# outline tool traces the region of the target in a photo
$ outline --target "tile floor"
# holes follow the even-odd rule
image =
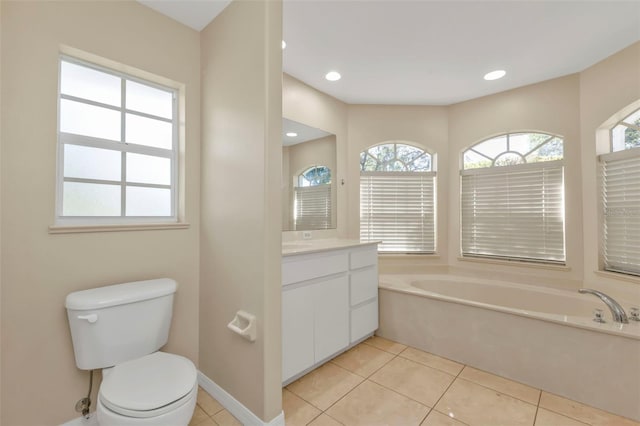
[[[394,425],[399,426],[448,426],[471,425],[502,426],[532,425],[539,426],[624,426],[631,425],[640,426],[637,422],[552,394],[410,347],[378,337],[373,337],[285,387],[282,392],[286,426],[358,426]],[[240,425],[238,421],[216,401],[201,389],[198,398],[198,403],[190,426]]]

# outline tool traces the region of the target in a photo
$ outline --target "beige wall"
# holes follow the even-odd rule
[[[565,280],[580,280],[582,276],[582,220],[581,153],[579,115],[579,76],[575,74],[449,106],[449,136],[450,158],[447,166],[450,179],[449,221],[449,238],[452,243],[449,248],[450,264],[455,266],[489,268],[496,273],[510,272],[529,274],[534,270],[536,275]],[[493,135],[515,131],[538,131],[561,135],[564,139],[565,191],[565,237],[567,268],[545,269],[534,269],[530,266],[507,266],[498,264],[474,263],[467,261],[459,261],[460,221],[459,215],[460,169],[461,153],[470,146]]]
[[[331,185],[332,205],[336,207],[338,182],[335,176],[336,168],[336,139],[335,134],[321,138],[285,147],[283,147],[283,163],[286,159],[288,163],[287,166],[283,165],[282,196],[287,205],[283,204],[283,224],[286,220],[287,227],[282,229],[290,230],[294,227],[293,216],[294,188],[297,185],[297,179],[299,175],[310,167],[315,166],[326,166],[331,170],[332,176]],[[332,224],[336,223],[337,210],[335,207],[332,211]]]
[[[1,1],[1,52],[2,232],[2,419],[2,425],[34,425],[57,424],[79,417],[74,408],[76,401],[86,395],[89,374],[76,368],[64,305],[65,296],[71,291],[128,281],[169,276],[179,283],[168,350],[198,362],[198,284],[200,88],[199,34],[135,2],[21,2]],[[56,168],[58,57],[62,44],[186,84],[185,146],[186,178],[186,219],[191,225],[188,229],[174,230],[57,234],[47,233],[54,218]]]
[[[595,273],[599,268],[599,251],[600,245],[599,234],[602,229],[597,215],[600,210],[598,193],[600,193],[597,176],[597,155],[607,151],[602,149],[596,150],[596,134],[602,126],[600,143],[608,141],[608,129],[631,112],[640,107],[640,42],[638,42],[580,73],[580,115],[582,142],[582,168],[583,172],[582,189],[584,196],[582,207],[584,218],[584,274],[585,286],[598,288],[625,299],[640,300],[640,290],[638,282],[623,281]]]
[[[437,256],[385,255],[380,257],[381,272],[391,272],[397,269],[418,268],[428,264],[447,263],[448,243],[447,232],[449,195],[447,191],[448,183],[447,165],[449,156],[448,139],[448,124],[447,107],[433,106],[394,106],[372,105],[350,105],[348,109],[348,177],[347,181],[348,191],[349,237],[359,238],[359,205],[360,153],[371,146],[388,141],[405,141],[422,148],[436,155],[437,189]]]
[[[276,1],[234,1],[201,33],[202,87],[202,210],[200,301],[200,370],[262,419],[268,422],[281,412],[281,214],[280,193],[282,150],[281,143],[282,91],[281,50],[281,3]],[[257,339],[253,344],[230,331],[227,326],[239,309],[256,315],[258,327]]]
[[[303,83],[287,74],[283,74],[282,114],[285,118],[332,133],[336,136],[336,145],[337,159],[335,181],[340,182],[347,177],[347,105],[340,101]],[[348,200],[346,185],[338,184],[337,189],[337,226],[335,230],[313,231],[313,238],[346,237],[348,224],[347,218]],[[283,232],[283,240],[301,238],[301,232]]]

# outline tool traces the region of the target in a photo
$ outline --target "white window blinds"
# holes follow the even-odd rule
[[[316,186],[298,187],[295,188],[295,215],[294,220],[295,230],[324,229],[328,229],[332,228],[331,203],[331,184],[321,184]]]
[[[493,257],[509,259],[558,263],[565,264],[564,225],[563,168],[561,160],[548,162],[466,170],[462,171],[461,205],[462,225],[461,234],[462,254],[466,256]]]
[[[435,172],[362,172],[360,180],[360,240],[365,241],[382,241],[379,247],[379,252],[414,253],[435,253]]]
[[[604,212],[604,261],[606,270],[636,275],[640,275],[640,149],[632,149],[617,153],[601,155],[603,200]]]

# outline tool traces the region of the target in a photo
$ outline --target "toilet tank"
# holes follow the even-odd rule
[[[173,298],[177,285],[173,279],[164,278],[106,286],[72,293],[67,296],[65,305],[67,312],[77,367],[84,370],[104,368],[157,351],[167,342],[171,323]]]

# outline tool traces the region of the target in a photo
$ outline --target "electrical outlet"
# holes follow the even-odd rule
[[[303,239],[310,239],[312,238],[312,234],[311,231],[303,231],[302,235]]]

